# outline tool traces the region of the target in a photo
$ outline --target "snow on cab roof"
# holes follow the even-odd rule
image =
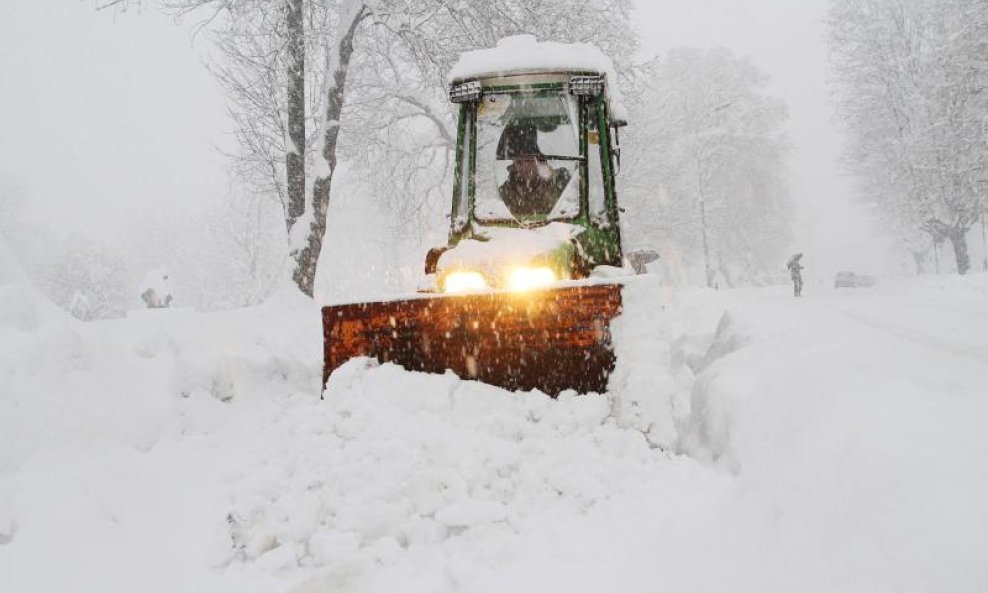
[[[607,80],[607,96],[612,119],[624,121],[627,117],[612,60],[595,46],[587,43],[577,43],[539,42],[534,35],[518,35],[503,38],[493,47],[463,53],[450,72],[449,79],[454,83],[467,79],[510,74],[554,71],[595,72],[605,75]]]

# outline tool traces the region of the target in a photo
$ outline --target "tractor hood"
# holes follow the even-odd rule
[[[571,277],[575,247],[572,239],[585,229],[579,226],[560,222],[554,222],[545,226],[527,229],[500,227],[480,227],[475,233],[476,238],[463,240],[442,254],[436,267],[442,287],[444,277],[457,272],[480,273],[485,279],[487,288],[511,288],[509,279],[515,271],[525,269],[552,269],[556,279],[565,279]]]

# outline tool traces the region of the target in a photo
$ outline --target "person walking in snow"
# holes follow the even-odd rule
[[[798,298],[801,294],[803,283],[801,272],[804,269],[801,263],[802,253],[797,253],[791,257],[787,264],[787,267],[794,285],[794,296]]]

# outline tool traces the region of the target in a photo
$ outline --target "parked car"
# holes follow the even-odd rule
[[[870,287],[875,285],[876,280],[873,276],[860,274],[849,271],[841,271],[836,274],[834,284],[835,288],[845,288]]]

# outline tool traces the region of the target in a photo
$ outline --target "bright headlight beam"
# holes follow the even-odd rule
[[[444,282],[444,292],[449,293],[460,293],[484,290],[488,287],[486,280],[482,274],[478,272],[454,272],[447,275]]]
[[[519,267],[511,270],[508,279],[508,288],[513,291],[522,292],[542,287],[557,281],[556,273],[550,268],[546,267]]]

